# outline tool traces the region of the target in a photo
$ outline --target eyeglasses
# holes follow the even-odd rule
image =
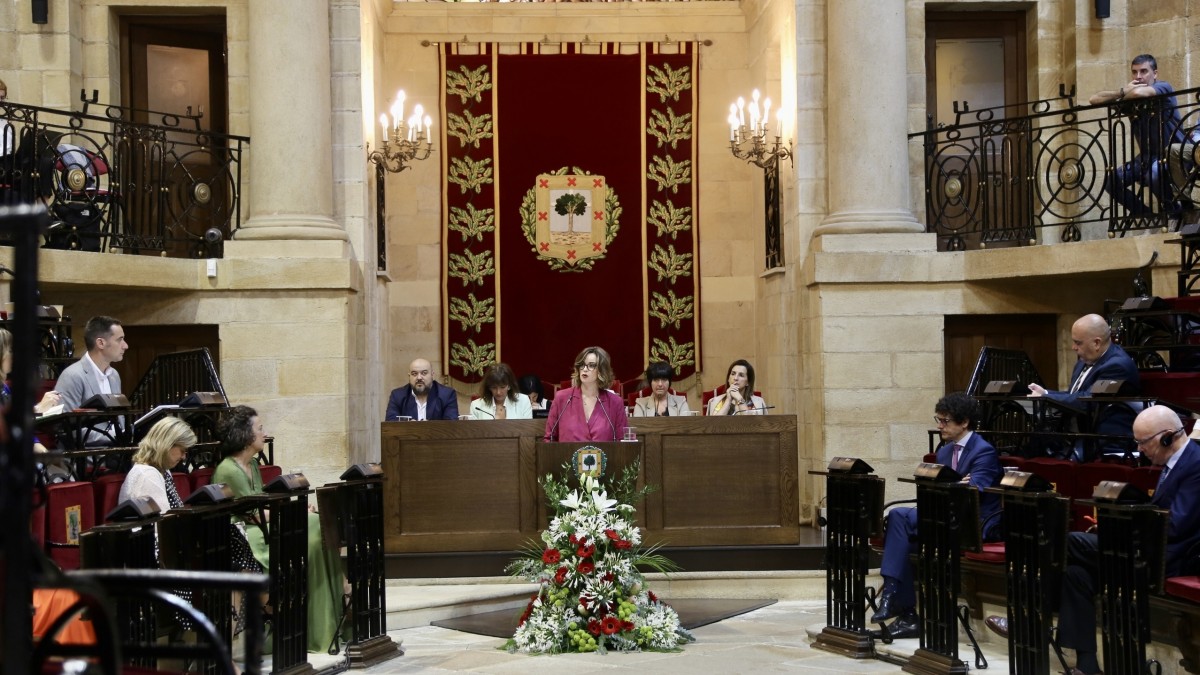
[[[934,415],[932,418],[937,426],[944,426],[949,424],[954,421],[952,419],[938,416]]]
[[[1165,429],[1143,439],[1134,439],[1138,447],[1143,447],[1162,435],[1166,433],[1170,433],[1174,431],[1170,429]]]
[[[578,368],[580,370],[597,370],[599,366],[598,362],[586,362],[579,365]]]

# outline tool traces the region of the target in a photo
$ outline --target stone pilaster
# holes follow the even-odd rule
[[[252,189],[249,219],[236,233],[237,239],[348,239],[345,230],[333,220],[333,193],[331,124],[329,0],[254,0],[248,3],[250,44],[254,46],[249,53],[250,116],[250,176]]]
[[[907,112],[905,7],[903,0],[839,0],[826,4],[828,36],[828,214],[814,234],[847,233],[920,232],[924,230],[911,212],[906,120]]]

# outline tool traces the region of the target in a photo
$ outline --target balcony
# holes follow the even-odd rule
[[[1200,117],[1200,88],[1176,92],[1180,123],[1169,116],[1168,96],[1129,100],[1094,106],[1076,106],[1073,93],[1060,86],[1059,98],[977,111],[955,104],[956,118],[954,125],[933,127],[910,135],[910,143],[920,143],[924,162],[924,184],[927,231],[938,234],[938,250],[1024,246],[1053,241],[1081,241],[1087,228],[1090,238],[1101,232],[1114,239],[1140,231],[1171,231],[1195,219],[1200,193],[1192,194],[1197,182],[1197,160],[1193,155]]]
[[[95,95],[91,100],[82,95],[82,112],[68,112],[0,101],[0,204],[45,203],[53,222],[44,237],[44,248],[112,252],[182,258],[221,258],[224,242],[240,224],[241,156],[248,138],[203,131],[200,116],[157,113],[96,104]],[[153,123],[137,122],[133,119],[150,119]]]

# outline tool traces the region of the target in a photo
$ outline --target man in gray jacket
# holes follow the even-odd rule
[[[80,360],[66,368],[57,381],[54,389],[60,394],[65,412],[72,411],[97,394],[122,394],[120,374],[112,368],[112,364],[121,361],[128,347],[121,322],[111,317],[97,316],[87,320],[84,337],[87,351]],[[112,439],[106,439],[102,433],[95,431],[88,433],[87,445],[108,445]]]

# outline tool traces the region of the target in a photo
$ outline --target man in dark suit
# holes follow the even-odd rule
[[[1050,391],[1034,383],[1028,385],[1031,397],[1044,396],[1066,407],[1093,416],[1094,422],[1090,429],[1092,433],[1126,437],[1130,435],[1135,412],[1125,403],[1107,403],[1098,408],[1095,402],[1079,401],[1080,397],[1090,395],[1093,385],[1102,380],[1117,380],[1123,383],[1120,388],[1120,395],[1135,395],[1141,390],[1138,369],[1132,358],[1118,345],[1111,343],[1110,328],[1102,316],[1090,314],[1077,319],[1071,330],[1072,348],[1079,356],[1071,376],[1071,385],[1067,391]],[[1123,453],[1125,442],[1113,440],[1108,442],[1100,441],[1099,450],[1113,449]],[[1092,459],[1096,453],[1092,452],[1085,459],[1081,445],[1075,452],[1077,460]],[[1085,427],[1079,431],[1089,431]]]
[[[915,637],[919,634],[919,618],[915,610],[914,572],[910,557],[917,531],[917,509],[900,506],[889,511],[885,533],[881,574],[884,579],[878,610],[870,620],[876,624],[898,616],[888,629],[892,637],[901,639]],[[950,467],[962,475],[964,481],[981,490],[998,484],[1002,476],[997,450],[974,431],[979,414],[977,402],[964,392],[948,394],[936,403],[934,419],[943,442],[937,452],[937,463]],[[999,527],[1000,500],[998,494],[980,493],[980,516],[984,539],[994,539]]]
[[[456,420],[458,416],[457,394],[453,388],[440,385],[434,380],[432,368],[429,361],[420,357],[410,364],[409,384],[391,391],[384,421],[394,421],[403,415],[413,420]]]
[[[1170,512],[1168,530],[1165,569],[1168,577],[1185,573],[1186,553],[1200,542],[1200,445],[1189,439],[1176,413],[1164,406],[1152,406],[1139,414],[1133,424],[1133,433],[1139,448],[1155,465],[1164,467],[1151,503]],[[1059,646],[1076,650],[1077,662],[1071,675],[1087,675],[1101,672],[1097,656],[1095,598],[1098,587],[1098,546],[1096,533],[1070,533],[1067,544],[1067,567],[1064,573],[1058,632]]]

